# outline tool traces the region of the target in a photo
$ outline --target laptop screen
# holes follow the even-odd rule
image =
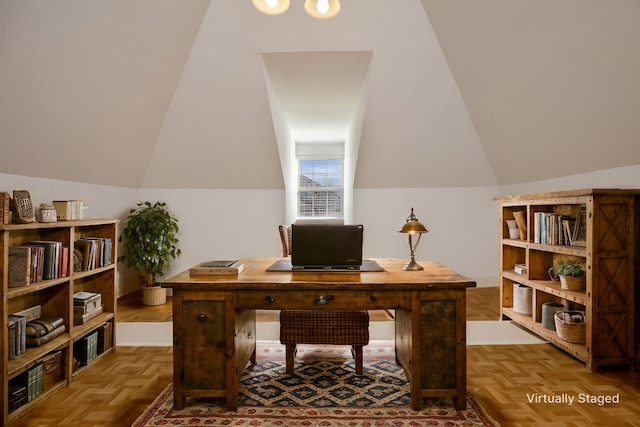
[[[362,264],[363,230],[363,225],[331,225],[309,224],[292,224],[291,263],[294,269],[358,269]]]

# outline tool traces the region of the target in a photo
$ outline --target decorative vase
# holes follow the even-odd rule
[[[166,303],[166,289],[159,286],[155,286],[149,287],[146,286],[142,288],[142,296],[143,304],[149,306],[153,306],[162,305]]]

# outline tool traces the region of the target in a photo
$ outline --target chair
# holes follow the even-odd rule
[[[280,342],[286,346],[286,374],[293,374],[294,368],[294,360],[297,344],[315,344],[348,345],[352,346],[352,353],[355,360],[355,371],[358,375],[363,373],[363,347],[369,343],[369,315],[367,310],[281,310],[280,315]],[[291,255],[291,227],[279,225],[279,232],[282,245],[282,251],[284,258]]]

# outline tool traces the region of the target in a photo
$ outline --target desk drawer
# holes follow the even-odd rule
[[[325,309],[329,310],[342,309],[366,309],[370,310],[377,309],[385,309],[406,308],[410,307],[406,291],[331,291],[313,290],[291,291],[237,291],[236,308],[247,309],[271,309],[275,310],[296,309]]]

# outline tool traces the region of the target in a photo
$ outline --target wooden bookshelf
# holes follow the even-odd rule
[[[604,366],[627,365],[633,367],[636,353],[637,320],[635,314],[638,297],[636,284],[640,279],[640,190],[604,189],[580,190],[505,197],[499,198],[501,230],[500,241],[500,296],[502,317],[515,322],[585,363],[587,369],[593,372]],[[558,336],[556,331],[542,327],[542,307],[545,302],[557,302],[572,310],[585,311],[585,344],[569,343]],[[579,212],[585,212],[586,232],[586,244],[582,246],[572,245],[565,240],[553,245],[539,238],[540,229],[534,225],[539,212],[574,220]],[[549,276],[549,269],[568,259],[577,260],[586,271],[586,289],[582,291],[565,290]],[[532,316],[526,316],[513,311],[513,286],[521,283],[532,288]],[[514,212],[524,212],[527,226],[526,240],[509,239],[507,220],[514,219]],[[514,271],[514,264],[524,264],[527,268],[523,275]]]
[[[118,219],[78,220],[47,223],[11,224],[0,225],[0,271],[2,279],[2,310],[0,330],[0,337],[2,345],[2,378],[0,396],[2,411],[2,421],[0,425],[8,425],[26,413],[35,404],[71,382],[79,370],[74,371],[78,364],[74,362],[74,343],[89,334],[101,328],[105,323],[109,323],[115,337],[116,289],[117,278],[116,269],[117,254],[116,249]],[[34,240],[48,240],[61,242],[63,246],[70,248],[66,276],[32,283],[19,287],[9,287],[9,248]],[[8,337],[8,315],[37,305],[42,306],[42,316],[62,317],[65,327],[65,333],[38,347],[27,347],[25,352],[9,360]],[[53,384],[32,400],[9,413],[9,384],[52,354],[60,351],[60,380]],[[93,237],[108,238],[112,240],[111,257],[109,264],[83,271],[74,271],[74,242],[83,237]],[[102,294],[103,313],[81,325],[74,325],[73,294],[80,291],[96,292]],[[110,346],[103,353],[113,350],[116,344],[113,337]]]

